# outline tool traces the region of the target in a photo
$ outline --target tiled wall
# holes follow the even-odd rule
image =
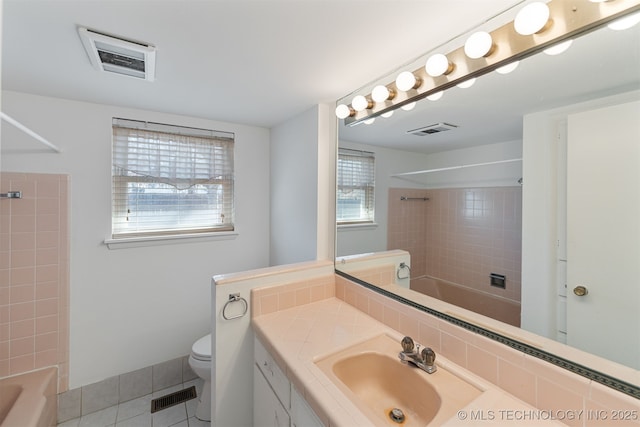
[[[569,425],[584,427],[609,425],[622,426],[640,426],[637,415],[640,410],[638,400],[585,378],[513,349],[483,336],[471,332],[374,292],[336,275],[336,296],[372,317],[403,334],[414,337],[420,343],[432,347],[435,352],[464,367],[535,407],[559,414],[571,412],[577,416],[573,419],[566,418],[561,421]],[[628,420],[612,419],[615,415],[631,414]],[[597,416],[607,416],[608,420],[596,419]]]
[[[430,196],[428,190],[415,189],[389,188],[387,249],[402,249],[408,251],[411,256],[411,277],[417,277],[425,275],[427,271],[426,260],[427,240],[427,210],[432,201],[414,200],[400,201],[401,196],[418,199]]]
[[[47,366],[59,366],[58,392],[65,391],[68,387],[69,321],[69,250],[68,195],[69,181],[67,175],[8,173],[0,173],[0,193],[11,191],[22,191],[22,199],[0,199],[0,377],[18,374]]]
[[[412,277],[427,275],[450,281],[517,301],[521,300],[521,250],[522,190],[517,187],[433,189],[429,190],[389,188],[389,204],[388,249],[405,249],[411,253]],[[490,272],[506,275],[506,289],[500,289],[489,285]],[[412,200],[400,201],[400,196],[413,197],[429,197],[428,201]]]

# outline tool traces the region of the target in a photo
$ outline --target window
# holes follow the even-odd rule
[[[372,223],[374,219],[375,160],[374,153],[340,148],[339,150],[337,172],[337,220],[338,224],[361,223]]]
[[[112,206],[112,239],[133,237],[174,235],[233,230],[234,202],[234,173],[233,169],[234,135],[229,133],[113,118]]]

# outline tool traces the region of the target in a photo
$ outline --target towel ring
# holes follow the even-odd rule
[[[233,294],[229,294],[229,299],[224,305],[222,311],[222,317],[226,320],[231,320],[242,317],[247,313],[248,309],[248,304],[245,298],[241,297],[239,292]],[[226,314],[226,310],[229,305],[234,302],[239,302],[237,301],[244,303],[244,311],[240,314],[229,317]]]
[[[397,270],[396,273],[398,279],[405,279],[401,277],[400,276],[400,271],[404,269],[407,269],[409,272],[409,276],[405,277],[408,278],[410,277],[411,270],[409,265],[404,262],[401,262],[399,265]]]

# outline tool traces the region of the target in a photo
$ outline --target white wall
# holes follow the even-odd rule
[[[35,96],[16,92],[4,92],[2,110],[47,138],[62,149],[62,154],[29,152],[2,154],[2,171],[69,174],[71,178],[71,228],[70,389],[180,356],[188,354],[193,341],[210,330],[210,280],[213,275],[268,266],[269,259],[269,133],[267,129],[132,109]],[[111,214],[111,120],[113,116],[235,132],[235,167],[236,225],[239,235],[232,240],[208,241],[116,250],[109,250],[102,242],[110,232]],[[28,137],[2,124],[3,141],[11,140],[11,146],[32,145]]]
[[[318,202],[318,150],[319,106],[314,107],[280,125],[271,129],[271,148],[270,152],[271,174],[270,190],[271,194],[271,205],[270,224],[272,236],[286,236],[286,238],[271,238],[270,259],[271,265],[289,264],[298,262],[315,260],[317,256]],[[263,206],[255,205],[255,211],[261,211]],[[269,206],[264,204],[267,216],[269,211]]]
[[[521,162],[516,162],[507,164],[484,166],[475,168],[458,169],[450,171],[408,176],[401,178],[390,176],[399,173],[418,171],[427,169],[447,167],[517,158],[522,157],[522,145],[520,141],[505,142],[464,149],[448,151],[429,155],[403,151],[344,141],[340,141],[340,147],[374,152],[376,156],[375,195],[375,226],[343,226],[338,228],[337,239],[337,256],[383,251],[387,249],[387,224],[388,188],[452,188],[468,186],[514,186],[522,175]]]

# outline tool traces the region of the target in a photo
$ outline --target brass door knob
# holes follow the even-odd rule
[[[588,289],[585,287],[581,285],[577,286],[573,289],[574,294],[578,296],[584,296],[588,294]]]

